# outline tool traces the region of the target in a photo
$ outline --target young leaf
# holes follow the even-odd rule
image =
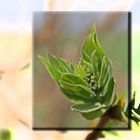
[[[100,109],[92,112],[86,113],[82,113],[82,116],[88,120],[93,120],[99,117],[100,117],[105,113],[106,109],[107,108],[100,108]]]
[[[88,62],[90,62],[90,58],[93,51],[97,49],[98,51],[98,59],[102,58],[100,59],[102,59],[103,56],[107,56],[106,55],[103,50],[100,46],[99,41],[97,35],[95,26],[93,26],[93,27],[90,34],[89,35],[85,41],[82,48],[82,55],[84,60]]]
[[[58,58],[49,53],[48,53],[47,57],[38,56],[40,60],[44,65],[47,69],[49,73],[56,82],[61,77],[62,73],[67,72],[72,73],[74,72],[74,68],[72,64],[69,62],[65,60],[64,60],[61,58],[60,57]]]
[[[106,57],[104,56],[102,60],[100,71],[100,80],[102,83],[100,84],[103,84],[103,81],[107,73],[108,75],[109,73],[108,69],[109,71],[108,65],[106,61]]]
[[[61,67],[63,67],[64,70],[65,68],[65,72],[72,73],[74,72],[74,67],[70,62],[63,59],[59,57],[57,57],[60,63]]]
[[[89,97],[87,97],[87,95],[79,93],[80,92],[74,92],[70,90],[66,89],[65,89],[62,87],[60,88],[65,95],[67,98],[68,96],[68,98],[72,103],[77,104],[87,103],[91,102],[91,98]]]
[[[55,80],[57,79],[57,77],[56,73],[53,68],[47,57],[45,57],[38,55],[40,56],[38,56],[40,60],[48,71],[52,78]]]
[[[90,62],[90,58],[93,51],[96,49],[93,45],[92,34],[90,34],[84,43],[82,49],[82,55],[85,61]]]
[[[115,95],[113,94],[115,89],[115,82],[113,78],[111,78],[111,80],[109,82],[107,92],[105,95],[104,97],[103,95],[103,101],[102,102],[107,105],[111,105],[113,96]]]
[[[82,78],[85,78],[86,77],[86,73],[80,62],[77,64],[76,70],[76,74]]]
[[[58,58],[52,55],[53,54],[48,53],[48,58],[53,68],[53,70],[54,68],[56,72],[57,71],[59,73],[66,72],[66,70],[61,64],[59,60],[60,59],[56,59]]]
[[[91,103],[79,104],[72,107],[72,111],[73,110],[77,111],[81,113],[86,113],[93,112],[105,107],[105,105],[101,105],[99,102],[94,104]]]
[[[96,54],[97,50],[94,50],[91,55],[91,62],[94,75],[97,77],[99,76],[99,72],[98,65],[98,60],[95,54]]]
[[[70,90],[74,92],[80,93],[88,97],[92,97],[95,96],[94,92],[91,91],[88,87],[78,84],[70,84],[66,82],[59,80],[59,83],[62,88]]]
[[[68,73],[63,73],[61,77],[61,80],[68,83],[73,84],[78,84],[83,85],[89,87],[88,83],[83,79],[74,74]]]

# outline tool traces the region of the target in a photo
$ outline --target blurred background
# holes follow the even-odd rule
[[[58,12],[35,12],[34,15],[33,27],[34,61],[33,72],[34,82],[33,86],[34,96],[34,109],[33,111],[34,127],[59,128],[80,128],[97,127],[92,125],[93,121],[88,121],[81,116],[80,113],[72,112],[70,108],[72,105],[69,100],[66,100],[66,98],[49,75],[45,68],[42,64],[38,58],[38,55],[42,55],[44,56],[49,52],[56,55],[61,57],[70,61],[75,65],[79,61],[80,55],[80,50],[85,39],[88,35],[93,25],[96,24],[97,32],[101,45],[108,55],[112,61],[114,76],[117,84],[116,89],[116,93],[119,94],[126,93],[126,103],[128,99],[128,13],[124,12]],[[121,126],[116,122],[113,126],[107,126],[110,127],[128,127],[128,126],[121,124]]]
[[[78,1],[70,0],[65,1],[63,0],[9,0],[0,0],[0,115],[0,131],[3,129],[9,129],[12,135],[12,140],[38,140],[36,139],[45,140],[60,140],[79,139],[83,140],[89,131],[67,131],[66,133],[62,133],[58,131],[32,131],[32,66],[32,50],[33,42],[32,44],[33,13],[36,11],[128,11],[132,11],[132,80],[133,90],[137,90],[137,106],[140,99],[140,90],[139,86],[140,80],[140,73],[139,75],[140,67],[140,63],[139,59],[140,55],[140,49],[139,45],[140,43],[139,37],[140,31],[140,12],[139,8],[140,2],[139,0],[119,0],[115,1],[107,0],[108,1],[100,0],[76,0]],[[116,131],[120,135],[119,139],[126,140],[137,139],[140,137],[139,130],[140,132],[140,128],[133,124],[133,131]],[[111,135],[107,134],[107,139],[118,139],[118,136],[117,138]],[[98,31],[101,43],[104,43],[102,39],[102,31]],[[88,33],[89,29],[88,28],[85,34]],[[26,69],[22,70],[25,65]],[[81,46],[81,41],[80,44],[77,46]],[[74,41],[78,41],[77,39]]]

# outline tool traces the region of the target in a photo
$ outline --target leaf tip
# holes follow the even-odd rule
[[[91,32],[92,34],[96,34],[96,24],[94,23],[91,28]]]

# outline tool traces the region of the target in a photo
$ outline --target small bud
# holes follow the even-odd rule
[[[92,83],[89,83],[90,86],[92,86]]]
[[[88,72],[90,72],[90,69],[88,68],[85,70]]]
[[[94,80],[95,78],[96,77],[92,75],[90,78],[92,79],[90,80]]]
[[[95,85],[91,87],[93,90],[96,90],[97,87]]]
[[[96,82],[94,85],[97,89],[98,87],[97,83]]]
[[[90,82],[90,78],[86,77],[88,78],[86,78],[88,82]]]
[[[90,80],[91,83],[95,83],[97,81],[93,80]]]
[[[86,74],[87,76],[88,77],[92,74],[89,72]]]

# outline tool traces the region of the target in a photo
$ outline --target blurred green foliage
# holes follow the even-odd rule
[[[6,129],[1,129],[0,132],[0,140],[11,140],[11,134],[10,130]]]

